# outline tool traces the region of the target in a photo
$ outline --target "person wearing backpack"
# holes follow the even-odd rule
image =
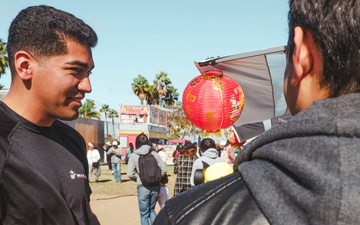
[[[209,138],[205,138],[201,141],[200,145],[200,149],[201,155],[198,159],[197,158],[193,164],[192,169],[190,180],[191,187],[192,186],[196,186],[195,181],[195,174],[196,170],[200,169],[204,169],[204,164],[210,166],[215,163],[218,162],[224,162],[224,160],[220,157],[219,157],[215,142],[213,139]]]
[[[137,182],[137,191],[141,225],[148,225],[153,223],[156,216],[155,207],[159,193],[160,189],[160,181],[162,177],[166,174],[167,168],[165,164],[161,158],[152,147],[152,145],[147,136],[143,132],[136,137],[135,145],[136,149],[130,156],[128,163],[127,176],[132,180]]]

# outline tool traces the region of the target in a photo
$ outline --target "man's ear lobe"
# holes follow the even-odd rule
[[[311,34],[305,31],[300,27],[295,27],[294,32],[294,52],[292,57],[293,61],[294,72],[294,76],[292,77],[291,84],[295,86],[299,83],[304,76],[308,75],[311,71],[313,66],[312,53],[313,39]]]
[[[15,61],[15,68],[18,75],[22,80],[30,80],[32,77],[32,70],[30,64],[31,59],[32,61],[32,56],[28,53],[24,51],[19,51],[14,55]]]

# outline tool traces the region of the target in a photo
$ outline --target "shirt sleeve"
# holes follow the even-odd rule
[[[136,169],[135,165],[136,167],[134,160],[135,162],[135,155],[133,154],[131,154],[129,158],[127,171],[127,175],[131,180],[135,181],[137,180],[136,173]]]

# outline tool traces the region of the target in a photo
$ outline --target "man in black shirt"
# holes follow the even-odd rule
[[[85,142],[79,133],[59,120],[72,120],[78,117],[82,99],[91,91],[89,75],[94,65],[91,50],[97,43],[97,36],[93,29],[76,17],[66,12],[58,10],[52,7],[42,5],[27,8],[21,11],[10,25],[7,48],[12,79],[11,87],[8,94],[0,103],[0,224],[99,224],[95,215],[91,212],[89,203],[91,190],[88,184],[88,171]]]

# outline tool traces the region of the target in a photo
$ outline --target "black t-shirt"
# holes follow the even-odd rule
[[[99,224],[96,218],[90,211],[89,201],[91,192],[87,178],[88,171],[85,142],[79,133],[61,121],[56,121],[49,127],[40,127],[26,120],[7,107],[4,103],[0,101],[0,218],[3,224]]]

